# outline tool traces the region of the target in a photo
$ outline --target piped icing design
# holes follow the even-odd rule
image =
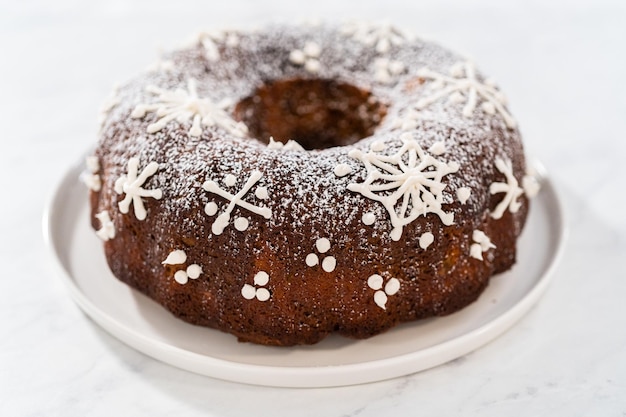
[[[325,256],[321,263],[322,269],[326,272],[331,272],[335,270],[337,262],[335,256]],[[320,254],[325,254],[330,250],[331,246],[330,241],[326,238],[321,238],[316,240],[315,246],[317,250]],[[319,264],[319,259],[318,255],[314,253],[309,253],[305,259],[305,262],[309,267],[313,267]]]
[[[517,200],[525,191],[519,187],[518,182],[514,175],[511,161],[507,159],[496,158],[495,163],[496,168],[503,174],[504,174],[507,182],[495,182],[490,185],[489,190],[490,194],[494,194],[505,193],[504,197],[491,214],[492,217],[499,220],[507,209],[512,213],[517,213],[522,204]]]
[[[474,258],[483,261],[483,252],[487,252],[488,250],[496,247],[482,230],[475,229],[472,235],[472,239],[474,243],[470,247],[470,256]]]
[[[446,75],[435,72],[427,68],[423,68],[418,71],[418,76],[424,79],[432,81],[429,86],[431,90],[431,94],[421,99],[415,104],[418,110],[424,109],[434,103],[447,97],[450,102],[464,104],[461,115],[470,118],[477,107],[485,113],[491,115],[500,114],[504,120],[508,128],[515,128],[517,123],[506,109],[506,99],[503,93],[498,90],[492,81],[488,80],[483,83],[477,79],[475,67],[471,61],[457,63],[450,68],[450,74]]]
[[[158,97],[154,103],[137,105],[131,114],[132,118],[143,118],[148,113],[155,113],[157,118],[155,122],[149,124],[145,130],[149,133],[154,133],[160,131],[169,123],[175,121],[180,124],[185,123],[192,119],[192,124],[188,132],[190,136],[200,136],[203,132],[203,127],[218,127],[238,137],[244,137],[248,131],[247,126],[241,122],[237,122],[224,110],[230,106],[230,100],[224,100],[217,104],[212,102],[207,98],[200,98],[197,92],[196,81],[190,77],[187,82],[187,89],[166,90],[153,85],[146,86],[146,91]]]
[[[459,187],[457,190],[456,195],[457,193],[457,198],[461,204],[465,204],[469,199],[471,195],[471,189],[467,187]]]
[[[144,220],[148,215],[141,197],[149,197],[158,200],[162,198],[162,189],[146,189],[142,187],[149,177],[156,173],[159,167],[158,163],[151,162],[138,174],[139,158],[133,157],[128,160],[128,171],[126,175],[122,175],[115,183],[115,191],[119,194],[125,194],[125,198],[118,204],[119,210],[124,214],[128,214],[131,203],[134,205],[134,214],[138,220]]]
[[[255,170],[251,174],[240,191],[235,194],[233,194],[219,187],[215,181],[209,180],[205,181],[203,185],[203,189],[208,192],[216,194],[226,199],[229,203],[224,211],[217,217],[212,226],[212,233],[219,236],[230,222],[232,210],[237,206],[259,215],[269,220],[273,214],[270,208],[257,206],[251,203],[244,201],[243,198],[258,181],[262,178],[263,174],[259,171]],[[242,217],[235,219],[235,228],[240,231],[246,230],[250,221]],[[205,213],[210,216],[216,215],[218,209],[216,202],[209,202],[205,207]],[[267,195],[267,189],[263,187],[263,191],[260,192],[262,196]],[[225,179],[226,186],[230,183],[235,184]]]
[[[82,181],[90,190],[95,192],[99,192],[101,188],[101,179],[98,173],[100,169],[98,158],[95,156],[87,156],[85,162],[88,172],[89,173],[83,173],[81,176]]]
[[[385,284],[383,277],[377,274],[369,276],[367,283],[369,288],[375,290],[374,297],[374,301],[376,305],[386,311],[386,304],[388,300],[388,297],[397,294],[400,289],[400,281],[396,278],[390,278]]]
[[[398,46],[402,45],[414,37],[408,33],[392,25],[388,22],[374,23],[368,22],[356,21],[345,24],[342,29],[343,33],[351,37],[355,40],[367,46],[374,47],[377,53],[384,54],[389,52],[393,46]]]
[[[107,241],[115,237],[115,227],[109,215],[108,211],[102,211],[94,216],[99,220],[101,224],[101,228],[95,232],[97,236],[104,241]]]
[[[174,275],[174,280],[178,283],[182,285],[186,284],[189,279],[198,279],[202,272],[202,268],[196,264],[191,264],[185,269],[177,270]],[[173,250],[162,263],[164,265],[179,265],[183,264],[187,261],[187,257],[186,253],[182,250]]]
[[[454,221],[454,214],[442,211],[443,191],[447,185],[442,183],[443,177],[458,170],[458,164],[452,162],[448,163],[443,162],[424,152],[418,142],[410,134],[406,133],[401,136],[402,145],[395,153],[388,155],[370,150],[367,154],[355,148],[349,152],[349,156],[362,162],[367,172],[367,177],[363,183],[352,183],[348,185],[348,190],[359,193],[368,198],[381,203],[388,212],[393,228],[390,235],[394,241],[398,241],[402,234],[403,227],[410,223],[420,216],[433,213],[439,216],[444,225],[451,225]]]
[[[102,126],[106,118],[111,110],[115,107],[120,104],[121,100],[119,96],[119,86],[115,85],[109,96],[105,100],[102,104],[100,110],[98,121],[100,126]]]
[[[264,271],[259,271],[254,277],[253,281],[255,285],[246,284],[242,287],[241,292],[242,296],[247,300],[251,300],[255,298],[260,301],[264,302],[270,299],[271,295],[270,291],[266,287],[269,282],[269,274]]]
[[[314,74],[319,73],[321,66],[319,59],[321,52],[321,47],[315,42],[307,41],[302,49],[295,49],[290,52],[289,59],[291,63],[300,66],[304,66],[305,70]]]

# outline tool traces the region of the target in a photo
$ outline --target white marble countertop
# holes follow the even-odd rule
[[[626,408],[626,273],[622,263],[626,252],[626,223],[623,161],[626,156],[626,3],[619,1],[502,2],[493,0],[465,1],[362,1],[358,8],[347,2],[320,0],[315,2],[231,0],[224,2],[188,1],[90,1],[67,0],[18,2],[0,0],[0,116],[3,150],[0,154],[0,257],[3,273],[0,282],[0,415],[5,416],[287,416],[471,415],[492,416],[625,416]],[[406,377],[353,387],[318,389],[280,389],[234,384],[185,372],[138,353],[99,328],[78,309],[51,268],[41,236],[41,216],[46,201],[62,172],[94,142],[97,110],[115,82],[123,80],[154,60],[158,46],[171,46],[200,28],[306,18],[332,19],[387,19],[470,55],[505,88],[522,129],[529,152],[544,162],[562,194],[571,228],[565,254],[548,291],[538,305],[512,329],[488,345],[449,364]]]

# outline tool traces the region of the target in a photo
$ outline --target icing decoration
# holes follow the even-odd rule
[[[523,194],[524,190],[518,186],[518,182],[513,173],[512,164],[510,160],[504,160],[500,158],[496,158],[495,163],[496,168],[506,177],[506,183],[498,182],[491,183],[489,190],[491,194],[506,193],[502,200],[491,214],[492,217],[496,219],[500,219],[507,208],[508,208],[511,213],[516,213],[522,205],[517,199]]]
[[[265,287],[269,282],[269,274],[264,271],[259,271],[254,277],[254,286],[249,284],[244,284],[241,291],[242,296],[246,299],[250,300],[256,298],[260,301],[268,301],[271,295],[269,291]]]
[[[208,192],[216,194],[230,201],[223,213],[218,216],[212,226],[212,232],[216,235],[220,235],[229,223],[233,209],[237,206],[262,216],[267,219],[271,218],[272,213],[270,208],[264,207],[260,207],[243,200],[243,198],[248,192],[263,176],[260,171],[253,171],[241,190],[236,194],[232,194],[220,188],[214,181],[208,180],[203,184],[203,189]],[[216,215],[218,209],[217,204],[213,202],[209,202],[205,207],[205,213],[210,216]],[[248,226],[248,220],[241,217],[235,220],[235,228],[241,231],[246,230]]]
[[[187,268],[183,270],[179,270],[175,272],[174,277],[175,281],[180,284],[183,285],[187,283],[189,279],[197,279],[202,272],[202,268],[196,264],[190,264]],[[186,253],[182,250],[173,250],[162,263],[164,265],[177,265],[184,264],[187,259]]]
[[[228,99],[216,104],[207,99],[198,97],[195,80],[189,78],[187,91],[182,89],[166,90],[153,85],[146,87],[146,91],[157,96],[157,101],[150,104],[138,104],[130,115],[134,118],[143,118],[149,111],[156,114],[157,120],[147,126],[147,133],[155,133],[164,128],[169,122],[174,121],[180,124],[192,120],[192,125],[188,131],[189,135],[197,137],[203,133],[202,126],[210,127],[214,126],[223,129],[236,136],[242,137],[246,135],[248,131],[247,127],[244,123],[235,121],[224,110],[231,104]]]
[[[337,165],[336,165],[334,169],[334,174],[338,177],[342,177],[347,175],[351,173],[352,172],[352,168],[348,164],[342,163]]]
[[[474,258],[479,260],[483,260],[482,253],[487,251],[492,248],[496,248],[496,247],[485,234],[485,233],[477,229],[473,231],[472,239],[475,243],[470,246],[470,256]]]
[[[231,187],[235,185],[237,180],[237,179],[234,175],[230,174],[227,174],[224,179],[224,182],[226,186]]]
[[[215,30],[213,31],[208,31],[200,32],[197,36],[198,41],[200,42],[205,51],[206,58],[211,62],[217,62],[220,58],[220,53],[217,44],[223,42],[230,47],[236,47],[239,43],[239,37],[234,33],[228,33],[222,30]]]
[[[139,163],[139,159],[135,157],[129,159],[128,164],[128,171],[127,175],[122,175],[115,183],[114,189],[119,194],[126,194],[125,198],[118,204],[120,211],[124,214],[128,214],[131,202],[134,206],[134,214],[138,220],[145,220],[147,213],[143,203],[142,197],[150,197],[159,200],[163,197],[161,189],[147,190],[142,187],[148,177],[152,176],[158,169],[159,165],[155,162],[150,162],[137,176]]]
[[[540,192],[541,186],[539,182],[535,176],[530,174],[526,174],[522,179],[522,187],[525,193],[528,198],[533,198]]]
[[[388,296],[393,296],[399,291],[400,287],[400,281],[395,278],[390,278],[387,282],[383,289],[384,279],[380,275],[374,274],[368,278],[367,285],[373,290],[375,290],[374,296],[374,300],[377,306],[378,306],[384,310],[386,310],[386,304],[388,300]]]
[[[98,173],[100,169],[98,158],[95,156],[87,156],[85,162],[86,166],[90,174],[84,173],[81,175],[81,179],[86,186],[91,190],[95,192],[100,191],[101,187],[101,179]]]
[[[362,221],[365,225],[369,225],[373,224],[376,220],[374,213],[370,212],[366,213],[362,216]]]
[[[276,150],[277,149],[287,150],[302,151],[306,150],[297,142],[293,140],[288,140],[286,144],[279,141],[275,141],[273,137],[269,137],[269,142],[267,146],[268,149],[272,149]]]
[[[107,211],[102,211],[94,216],[101,222],[101,227],[96,233],[97,236],[104,241],[107,241],[115,237],[115,230],[114,225]]]
[[[255,191],[255,196],[260,199],[265,200],[263,199],[268,199],[269,197],[268,191],[266,187],[258,187]]]
[[[505,108],[507,98],[495,86],[490,80],[482,83],[477,79],[474,64],[469,62],[460,62],[452,66],[450,70],[450,75],[439,74],[427,68],[420,69],[417,73],[419,77],[435,81],[429,85],[434,90],[432,94],[419,100],[416,105],[417,109],[421,110],[447,96],[452,103],[466,103],[462,111],[463,117],[470,117],[478,105],[479,100],[482,100],[479,107],[484,113],[492,115],[497,112],[502,116],[508,128],[516,127],[516,122]]]
[[[458,170],[458,164],[442,162],[424,152],[417,141],[412,138],[411,134],[403,133],[400,138],[403,144],[393,155],[378,154],[371,150],[366,154],[356,148],[349,152],[349,156],[362,162],[367,170],[367,177],[363,183],[352,183],[347,186],[350,191],[357,192],[368,198],[381,203],[388,212],[393,228],[390,235],[394,241],[398,241],[402,234],[403,227],[415,220],[419,216],[431,213],[437,214],[445,225],[451,225],[454,221],[454,214],[442,211],[443,191],[447,185],[442,183],[442,177]]]
[[[457,197],[459,201],[463,204],[465,204],[470,197],[471,193],[471,189],[466,187],[461,187],[457,189]]]
[[[162,263],[162,264],[167,265],[171,265],[182,264],[186,262],[187,258],[186,253],[182,250],[173,250],[167,257]]]
[[[403,44],[413,36],[393,26],[387,22],[380,23],[362,22],[350,22],[341,29],[343,33],[350,36],[355,40],[365,45],[375,47],[376,53],[388,53],[392,46],[398,46]]]
[[[420,236],[419,240],[419,244],[422,249],[427,249],[434,241],[434,236],[433,234],[429,232],[425,232]]]
[[[395,60],[391,60],[387,58],[376,58],[374,62],[375,74],[374,73],[375,80],[384,84],[390,84],[397,81],[398,76],[404,72],[406,68],[402,62]]]
[[[445,143],[441,141],[440,142],[436,142],[429,148],[429,152],[437,156],[443,155],[446,151]]]
[[[318,73],[321,66],[318,59],[321,53],[321,48],[316,42],[307,41],[302,49],[296,49],[292,50],[289,56],[290,62],[296,65],[304,66],[305,70],[311,73]]]
[[[315,246],[317,250],[320,254],[325,254],[331,249],[331,245],[330,241],[326,238],[321,238],[316,240]],[[323,270],[326,272],[332,272],[336,267],[336,258],[332,256],[326,256],[322,261],[321,265]],[[309,267],[313,267],[319,264],[319,257],[314,253],[310,253],[305,257],[305,262]]]

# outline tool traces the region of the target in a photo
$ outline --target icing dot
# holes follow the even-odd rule
[[[427,233],[422,234],[419,240],[419,244],[422,249],[427,249],[430,244],[432,244],[434,240],[434,237],[432,233],[429,232],[425,232]]]
[[[97,173],[100,169],[98,157],[94,156],[87,156],[85,162],[87,167],[89,171],[93,174]]]
[[[260,288],[256,290],[256,298],[260,301],[267,301],[270,297],[270,292],[266,289],[264,288]]]
[[[231,174],[227,174],[224,180],[225,185],[231,187],[235,185],[237,180],[237,178],[233,175]]]
[[[267,188],[265,187],[258,187],[255,192],[255,196],[260,199],[266,199],[269,197]]]
[[[210,216],[212,216],[216,214],[218,210],[218,207],[216,203],[214,202],[210,202],[206,204],[205,209],[205,213]]]
[[[265,284],[266,286],[269,281],[269,277],[268,273],[264,271],[259,271],[254,277],[254,284],[260,286],[264,286]]]
[[[306,43],[303,49],[304,54],[310,57],[314,57],[314,58],[318,57],[321,53],[321,48],[317,43],[313,42],[306,42]]]
[[[310,254],[308,254],[305,260],[306,264],[310,267],[312,267],[318,264],[319,263],[319,259],[317,255],[312,253]]]
[[[371,289],[378,290],[382,288],[383,284],[383,279],[380,275],[376,274],[375,274],[371,276],[370,276],[367,281],[368,285]]]
[[[325,258],[324,259],[322,263],[322,269],[327,272],[333,272],[336,266],[336,260],[333,256],[329,256]]]
[[[195,264],[191,264],[193,265],[189,265],[186,271],[186,273],[190,279],[197,279],[200,275],[202,273],[202,269],[199,265]]]
[[[321,238],[316,241],[316,246],[317,250],[321,253],[325,253],[329,250],[331,246],[330,241],[326,238]]]
[[[303,51],[297,49],[292,51],[291,52],[289,58],[292,63],[301,65],[301,64],[305,63],[306,57]]]
[[[384,291],[377,291],[374,295],[374,300],[376,304],[380,307],[384,309],[386,309],[386,307],[385,306],[388,298]]]
[[[249,300],[253,299],[256,295],[256,289],[252,286],[248,284],[245,284],[242,288],[241,293],[244,298]]]
[[[436,142],[429,148],[429,152],[433,154],[438,156],[443,154],[446,152],[446,148],[444,142],[439,141],[441,142]]]
[[[187,258],[186,253],[182,250],[174,250],[176,251],[172,251],[162,263],[162,264],[166,265],[167,264],[172,265],[181,264],[185,262]]]
[[[178,270],[174,275],[174,280],[180,284],[186,284],[188,281],[188,277],[187,273],[183,270]]]
[[[466,187],[462,187],[457,190],[457,197],[459,201],[463,204],[465,204],[469,198],[471,194],[471,189],[470,189]]]
[[[385,143],[382,141],[376,141],[371,145],[370,149],[375,152],[379,152],[385,149]]]
[[[315,59],[308,59],[305,63],[304,67],[307,71],[312,73],[316,73],[320,70],[321,66],[319,61]]]
[[[349,174],[352,170],[350,166],[348,164],[342,163],[337,165],[334,169],[334,174],[338,177],[342,177]]]
[[[483,260],[481,244],[475,243],[470,246],[470,256],[474,258],[479,260]]]
[[[366,225],[370,225],[374,223],[376,219],[374,213],[370,212],[366,213],[362,216],[362,222]]]
[[[249,224],[249,220],[243,217],[238,217],[234,222],[234,227],[239,231],[244,231],[248,228]]]
[[[385,290],[384,290],[387,295],[393,295],[397,293],[399,291],[400,287],[400,282],[399,280],[395,278],[391,278],[387,283],[385,286]]]

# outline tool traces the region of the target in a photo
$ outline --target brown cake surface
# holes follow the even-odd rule
[[[116,89],[105,106],[99,141],[93,156],[88,159],[92,225],[102,239],[109,266],[117,278],[144,293],[185,321],[226,331],[245,341],[275,345],[312,344],[334,332],[354,338],[370,337],[403,322],[453,313],[477,299],[493,274],[509,269],[515,263],[516,243],[528,210],[528,194],[535,192],[535,184],[526,173],[521,137],[500,90],[468,61],[443,48],[412,37],[393,27],[350,23],[343,26],[278,26],[252,32],[226,31],[200,34],[190,45],[166,55],[158,64]]]

